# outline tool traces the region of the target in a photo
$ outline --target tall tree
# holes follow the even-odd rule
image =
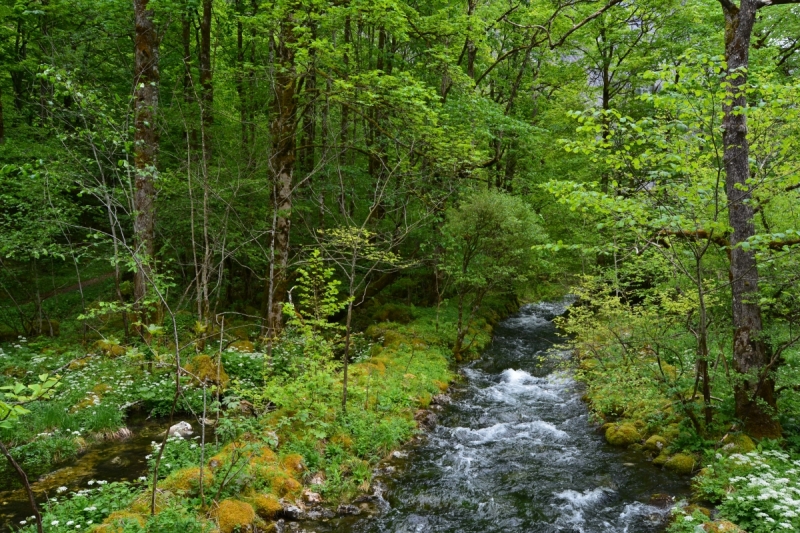
[[[289,252],[289,243],[296,154],[297,106],[296,96],[297,82],[297,72],[295,62],[295,23],[293,9],[287,9],[280,22],[276,37],[275,48],[275,68],[274,91],[272,108],[273,118],[270,128],[272,143],[269,166],[272,180],[272,197],[273,221],[268,274],[266,283],[263,313],[266,319],[267,332],[268,338],[272,338],[281,326],[282,306],[284,299]]]
[[[755,436],[779,436],[782,428],[773,413],[776,406],[775,379],[771,372],[777,366],[771,363],[771,354],[765,338],[759,296],[759,277],[755,251],[742,245],[755,236],[754,212],[750,166],[750,150],[747,127],[747,108],[746,89],[748,80],[749,58],[752,35],[758,9],[772,5],[800,3],[796,0],[742,0],[738,7],[729,0],[719,0],[725,15],[725,52],[727,67],[726,100],[723,105],[723,139],[729,223],[732,229],[730,274],[733,299],[733,346],[734,368],[740,376],[735,385],[736,414],[744,423],[749,433]]]
[[[155,246],[155,187],[156,163],[159,141],[156,124],[159,98],[159,37],[154,22],[154,14],[149,5],[149,0],[134,0],[135,27],[134,82],[134,171],[135,189],[133,198],[135,251],[137,266],[134,278],[134,299],[140,310],[144,314],[143,306],[147,293],[147,285],[152,277]]]

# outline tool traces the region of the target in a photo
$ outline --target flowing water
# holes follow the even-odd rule
[[[557,368],[568,354],[551,349],[558,340],[552,318],[564,311],[565,304],[538,304],[528,306],[496,327],[493,345],[485,352],[480,360],[464,368],[466,382],[462,390],[453,394],[454,400],[439,416],[439,424],[422,444],[412,448],[389,483],[384,511],[370,518],[352,518],[326,524],[315,524],[314,530],[363,533],[458,532],[538,532],[625,533],[662,531],[669,509],[649,503],[655,495],[682,495],[688,492],[688,479],[656,469],[639,454],[611,448],[590,422],[578,384]]]
[[[59,493],[59,487],[66,487],[69,491],[90,488],[94,480],[115,481],[129,481],[147,473],[146,455],[152,452],[151,441],[161,441],[163,433],[169,425],[166,420],[147,420],[140,416],[134,416],[128,419],[128,426],[132,432],[132,437],[122,440],[106,441],[93,445],[83,454],[62,464],[58,465],[56,470],[31,481],[37,501],[41,504]],[[16,530],[20,521],[30,516],[31,512],[26,493],[20,486],[18,479],[6,470],[7,479],[0,479],[0,533]],[[193,424],[195,431],[199,431],[197,425]]]
[[[411,447],[407,457],[397,462],[397,473],[389,480],[382,511],[370,517],[361,516],[303,525],[319,532],[358,533],[422,533],[551,532],[612,533],[661,532],[668,510],[650,503],[653,496],[688,494],[688,479],[657,470],[637,453],[610,448],[589,420],[579,385],[558,369],[569,353],[552,349],[559,340],[551,319],[565,310],[565,304],[540,304],[525,306],[520,312],[496,326],[493,343],[480,360],[464,367],[465,385],[452,393],[453,401],[439,415],[439,424],[419,445]],[[135,478],[147,470],[143,457],[149,452],[151,440],[167,426],[153,422],[134,428],[134,437],[124,442],[102,444],[35,483],[40,500],[60,486],[84,489],[90,479],[118,480]],[[0,533],[29,513],[23,492],[0,492]]]

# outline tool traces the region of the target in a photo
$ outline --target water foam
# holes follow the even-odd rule
[[[597,487],[583,492],[570,489],[555,493],[554,496],[564,502],[558,508],[560,515],[555,524],[568,524],[574,527],[578,527],[586,522],[585,512],[602,501],[612,490],[606,487]]]

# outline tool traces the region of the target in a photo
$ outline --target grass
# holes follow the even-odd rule
[[[201,466],[198,439],[170,439],[160,471],[163,505],[181,517],[174,522],[196,524],[200,531],[210,519],[236,526],[237,513],[250,507],[262,514],[254,520],[263,527],[271,520],[271,502],[281,498],[297,498],[311,480],[322,482],[309,487],[331,504],[348,500],[370,490],[373,467],[417,432],[416,413],[446,389],[455,376],[451,349],[456,337],[456,308],[447,302],[438,309],[379,302],[356,315],[357,330],[349,371],[347,412],[341,409],[342,376],[341,340],[327,339],[298,330],[286,332],[269,361],[264,352],[246,353],[231,350],[222,352],[223,366],[231,381],[223,393],[223,414],[217,429],[220,447],[207,446]],[[1,430],[0,437],[15,445],[15,454],[34,474],[46,471],[54,462],[76,455],[87,443],[123,426],[125,410],[134,405],[155,416],[169,413],[174,387],[167,341],[154,343],[155,369],[150,373],[143,346],[127,346],[124,354],[112,358],[104,347],[90,343],[86,348],[75,341],[79,327],[62,329],[71,333],[59,338],[44,338],[1,345],[4,354],[0,359],[0,386],[50,371],[90,354],[63,372],[61,391],[53,401],[32,404],[30,414],[13,431]],[[477,355],[491,340],[492,324],[516,309],[516,303],[500,299],[488,301],[469,332],[472,355]],[[137,483],[127,487],[131,504],[113,509],[137,517],[125,526],[150,528],[145,493],[149,487]],[[181,408],[183,415],[202,412],[202,389],[187,378]],[[194,318],[180,315],[182,341],[191,341]],[[228,502],[224,518],[208,512],[211,500]],[[246,400],[256,406],[260,416],[242,415],[237,406]],[[47,518],[63,522],[66,507],[52,507]],[[197,476],[202,466],[206,472],[202,507]],[[206,343],[203,353],[216,359],[215,343]]]

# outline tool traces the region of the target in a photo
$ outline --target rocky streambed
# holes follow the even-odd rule
[[[656,468],[640,453],[613,448],[589,420],[579,384],[558,369],[569,354],[552,349],[559,340],[552,319],[565,310],[565,304],[531,304],[497,326],[493,343],[481,359],[463,368],[464,384],[451,393],[452,401],[434,409],[438,424],[418,443],[393,456],[376,475],[379,490],[357,515],[322,521],[309,521],[299,525],[285,524],[285,530],[329,532],[382,533],[433,532],[440,533],[531,532],[630,533],[660,531],[665,527],[673,500],[688,495],[690,478]]]
[[[552,319],[565,310],[565,304],[529,304],[496,327],[494,341],[481,359],[462,368],[463,380],[446,396],[435,397],[430,410],[420,413],[420,423],[429,430],[403,450],[396,452],[376,470],[370,492],[347,504],[330,509],[310,487],[299,502],[283,502],[282,518],[274,525],[277,531],[332,533],[490,532],[639,533],[660,531],[665,527],[673,501],[689,493],[689,478],[655,468],[641,453],[612,447],[589,420],[579,385],[560,369],[569,354],[552,349],[559,340]],[[163,422],[133,426],[134,436],[123,442],[109,442],[93,447],[86,455],[37,481],[35,488],[41,497],[64,486],[70,490],[83,488],[93,479],[115,480],[133,479],[146,471],[145,457],[150,451],[150,443],[165,427]],[[0,492],[0,531],[9,530],[9,524],[29,514],[24,494],[18,491]]]

